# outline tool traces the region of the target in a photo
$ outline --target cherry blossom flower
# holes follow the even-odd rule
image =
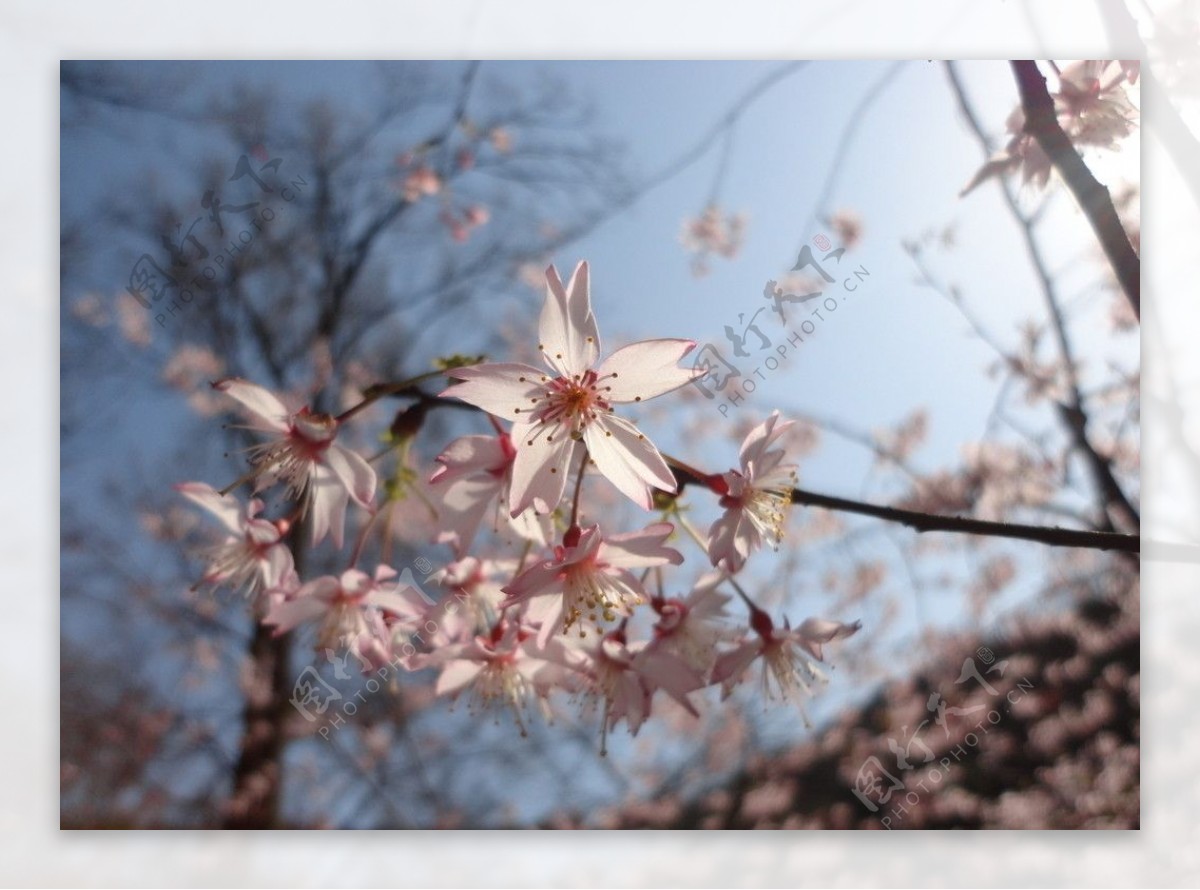
[[[187,402],[192,409],[202,416],[213,416],[224,411],[224,400],[209,388],[201,388],[203,383],[220,377],[225,371],[225,363],[208,347],[185,343],[178,347],[167,362],[162,373],[162,379],[170,386],[187,394]]]
[[[551,512],[563,497],[569,469],[577,464],[578,447],[584,446],[599,471],[621,491],[645,509],[652,508],[651,488],[674,492],[677,482],[655,446],[630,422],[613,414],[612,404],[641,402],[681,387],[695,377],[695,371],[677,367],[677,363],[695,347],[694,341],[674,339],[647,340],[621,348],[597,365],[600,346],[597,326],[590,305],[588,265],[581,261],[565,290],[553,265],[546,270],[548,289],[539,324],[539,349],[550,374],[521,363],[493,363],[453,369],[447,373],[463,382],[450,387],[442,395],[456,397],[513,423],[511,437],[516,449],[509,508],[514,516],[532,505],[541,513]]]
[[[311,515],[314,545],[330,533],[336,546],[342,547],[345,514],[348,501],[352,499],[361,506],[368,507],[374,496],[376,475],[370,465],[356,453],[335,443],[340,423],[330,415],[311,412],[307,406],[296,412],[290,412],[277,397],[266,389],[236,378],[228,378],[212,384],[214,388],[236,399],[249,414],[254,429],[283,436],[250,448],[256,492],[279,482],[285,483],[288,496],[300,502],[303,513]]]
[[[104,302],[97,293],[88,293],[73,302],[71,308],[72,315],[88,325],[94,327],[105,327],[111,322]]]
[[[1044,188],[1048,181],[1052,170],[1052,163],[1035,138],[1025,132],[1025,116],[1022,108],[1018,107],[1011,112],[1006,122],[1006,130],[1011,135],[1005,146],[989,158],[959,193],[959,197],[964,197],[985,181],[993,177],[1018,172],[1023,185],[1031,184],[1038,188]]]
[[[692,266],[693,275],[701,276],[707,274],[708,270],[705,258],[711,254],[732,259],[740,250],[743,242],[746,220],[744,215],[739,213],[723,215],[720,208],[715,205],[708,205],[698,218],[685,220],[680,235],[680,242],[686,250],[694,255]]]
[[[150,313],[146,312],[139,300],[129,293],[122,293],[116,299],[115,304],[117,312],[118,328],[121,334],[129,343],[140,348],[148,347],[152,340],[150,325]]]
[[[641,726],[650,715],[653,695],[659,688],[694,717],[699,714],[688,698],[689,693],[704,686],[703,676],[678,656],[666,651],[647,647],[646,641],[628,644],[623,625],[589,645],[572,644],[563,646],[573,667],[587,678],[585,695],[603,699],[601,755],[605,754],[607,733],[624,719],[632,735],[636,735]]]
[[[708,552],[713,565],[734,573],[740,570],[751,551],[766,542],[777,549],[783,535],[783,529],[791,504],[791,495],[796,479],[796,465],[783,464],[784,449],[771,447],[790,426],[792,422],[778,423],[780,413],[776,411],[747,435],[740,449],[740,469],[708,478],[709,486],[721,495],[720,503],[724,510],[723,515],[714,522],[709,531]]]
[[[1067,66],[1061,71],[1059,89],[1054,97],[1059,121],[1067,135],[1078,145],[1090,145],[1110,149],[1115,147],[1117,140],[1128,136],[1134,129],[1137,114],[1123,86],[1128,70],[1123,64],[1102,60],[1083,60]],[[1135,72],[1130,83],[1137,81]]]
[[[550,710],[545,698],[562,676],[565,670],[561,665],[544,660],[531,645],[533,633],[517,623],[499,620],[489,633],[476,636],[468,642],[443,647],[434,654],[427,664],[442,666],[436,685],[436,694],[456,697],[469,690],[471,711],[505,705],[510,709],[522,736],[526,735],[530,715],[536,709],[548,718]]]
[[[1112,149],[1117,147],[1117,140],[1128,136],[1135,127],[1137,112],[1124,89],[1124,83],[1135,84],[1140,70],[1137,62],[1115,62],[1104,60],[1084,60],[1067,65],[1059,74],[1059,88],[1053,95],[1058,122],[1075,145]],[[1025,117],[1022,107],[1017,107],[1009,116],[1005,126],[1010,137],[1004,148],[990,157],[959,194],[964,196],[990,177],[1018,172],[1023,184],[1044,188],[1049,179],[1053,165],[1035,138],[1025,132]]]
[[[263,501],[254,498],[244,509],[232,496],[221,494],[205,483],[186,483],[176,486],[176,490],[215,517],[229,533],[225,540],[208,551],[208,565],[201,580],[202,584],[228,587],[249,597],[254,597],[279,584],[293,571],[293,559],[290,549],[282,541],[289,527],[286,521],[275,522],[257,517],[263,507]]]
[[[491,145],[496,152],[503,154],[509,153],[512,149],[513,143],[513,138],[510,131],[502,127],[494,127],[488,134],[488,139]]]
[[[758,636],[719,656],[711,676],[712,682],[723,684],[722,698],[727,698],[753,662],[761,657],[763,695],[770,700],[775,700],[777,690],[779,699],[788,700],[799,691],[811,693],[810,683],[823,680],[824,676],[810,659],[823,661],[822,644],[851,636],[861,628],[861,622],[846,624],[823,619],[808,618],[794,631],[787,622],[782,630],[776,629],[768,614],[758,609],[752,609],[750,626]]]
[[[431,168],[423,164],[409,171],[404,181],[401,188],[405,200],[411,203],[418,201],[423,197],[437,194],[442,188],[442,181],[438,174]]]
[[[469,638],[494,624],[500,614],[505,595],[502,589],[503,583],[511,579],[517,567],[516,559],[481,559],[466,555],[429,576],[429,580],[442,588],[446,593],[439,602],[428,611],[426,618],[436,623],[449,638]]]
[[[650,604],[659,617],[653,628],[653,639],[649,645],[653,648],[675,654],[702,677],[707,677],[713,665],[718,645],[734,635],[734,631],[722,622],[728,617],[726,606],[731,597],[717,591],[716,587],[725,577],[720,573],[711,573],[699,581],[689,594],[682,598],[653,597]]]
[[[863,232],[863,223],[858,214],[848,209],[843,209],[834,213],[828,221],[835,234],[839,245],[849,250],[857,246],[861,240]]]
[[[553,557],[525,570],[503,589],[508,596],[504,607],[530,602],[526,615],[529,620],[541,622],[539,641],[543,644],[556,629],[564,632],[585,619],[599,630],[603,621],[611,622],[620,614],[627,616],[648,598],[642,584],[628,569],[681,564],[684,557],[665,543],[675,528],[669,523],[657,523],[638,531],[604,538],[598,525],[582,529],[577,526],[567,529],[561,545],[556,546]],[[582,625],[579,630],[580,638],[587,635]]]
[[[402,590],[393,581],[397,573],[390,567],[381,564],[373,577],[358,569],[347,570],[340,577],[323,576],[303,584],[284,600],[274,603],[268,611],[265,623],[274,627],[277,636],[308,622],[319,621],[317,649],[347,649],[361,657],[374,646],[381,627],[387,626],[373,619],[381,611],[414,623],[422,616],[424,606],[408,587]]]
[[[437,542],[450,544],[458,555],[464,554],[471,545],[490,508],[493,513],[492,531],[499,533],[501,523],[521,539],[543,546],[549,542],[551,519],[530,509],[513,516],[507,509],[514,465],[517,452],[508,434],[500,431],[496,436],[480,435],[465,436],[451,442],[435,460],[440,465],[430,478],[432,493],[437,494],[438,525]]]
[[[461,243],[467,240],[474,229],[486,224],[490,219],[490,213],[486,206],[480,205],[471,205],[463,210],[461,214],[452,208],[446,207],[439,215],[440,221],[447,227],[454,241]]]

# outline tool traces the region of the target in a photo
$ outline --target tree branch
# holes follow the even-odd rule
[[[1109,192],[1093,175],[1058,122],[1053,99],[1050,95],[1044,77],[1033,60],[1013,60],[1011,64],[1015,75],[1025,116],[1025,132],[1032,136],[1053,163],[1090,223],[1136,316],[1140,319],[1140,261],[1119,218]]]
[[[1035,541],[1049,545],[1113,551],[1135,554],[1140,553],[1140,536],[1110,532],[1079,530],[990,521],[954,516],[945,516],[872,504],[793,488],[791,503],[868,516],[905,525],[919,532],[936,531]],[[397,391],[394,396],[412,398],[430,408],[446,406],[478,411],[482,410],[459,400],[430,395],[417,387]],[[705,474],[667,455],[663,455],[674,474],[680,489],[690,484],[708,487]]]
[[[1116,551],[1136,554],[1140,552],[1140,537],[1135,535],[989,521],[957,516],[946,516],[878,505],[792,488],[791,501],[795,504],[864,515],[908,526],[919,532],[935,531],[1027,540],[1050,545]],[[664,455],[681,489],[688,484],[708,485],[698,472]]]
[[[1111,460],[1098,452],[1087,435],[1088,418],[1082,394],[1079,388],[1075,359],[1054,283],[1034,233],[1033,223],[1021,210],[1012,189],[1006,181],[1000,180],[1001,191],[1009,211],[1020,227],[1027,254],[1041,289],[1066,373],[1067,405],[1055,403],[1061,419],[1076,448],[1084,458],[1107,515],[1109,507],[1121,512],[1134,529],[1140,526],[1140,513],[1126,495],[1113,474]],[[992,152],[988,139],[966,96],[965,89],[952,62],[946,62],[946,70],[961,111],[987,156]],[[1110,516],[1106,524],[1112,529],[1112,520]]]

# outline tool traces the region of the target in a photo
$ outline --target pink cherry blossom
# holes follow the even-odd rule
[[[670,598],[656,597],[651,600],[652,607],[659,617],[653,629],[654,637],[650,644],[651,648],[676,654],[690,667],[704,677],[708,676],[712,668],[719,643],[735,635],[733,629],[722,622],[729,616],[725,608],[731,597],[717,591],[716,587],[725,577],[720,573],[711,573],[700,580],[690,593],[682,598]]]
[[[380,628],[387,625],[373,620],[378,613],[385,613],[414,623],[423,613],[424,605],[408,587],[402,591],[394,581],[396,571],[381,564],[373,577],[357,569],[349,569],[340,576],[323,576],[303,584],[285,600],[273,603],[264,621],[280,635],[308,622],[319,622],[317,648],[347,649],[368,661],[364,654],[375,647]]]
[[[512,578],[517,566],[515,559],[483,559],[467,556],[453,562],[429,576],[429,581],[440,586],[446,593],[426,614],[426,619],[433,621],[449,639],[468,639],[494,625],[501,612],[501,606],[505,597],[501,586]]]
[[[556,629],[564,632],[585,619],[599,630],[602,623],[615,620],[618,614],[629,616],[635,607],[648,599],[642,584],[628,569],[682,564],[682,554],[664,543],[675,529],[670,523],[657,523],[638,531],[604,538],[598,526],[568,529],[561,545],[556,546],[554,556],[527,569],[503,589],[509,595],[504,607],[530,602],[526,615],[529,620],[542,622],[539,639],[543,644]],[[578,635],[586,637],[586,631],[581,625]]]
[[[811,694],[811,683],[824,680],[824,676],[811,660],[823,661],[822,644],[851,636],[861,628],[861,622],[846,624],[823,619],[808,618],[794,631],[787,622],[782,630],[776,628],[768,615],[759,609],[752,609],[751,627],[757,635],[718,658],[710,680],[723,685],[722,698],[727,697],[756,659],[762,658],[762,690],[765,698],[787,700],[801,691]]]
[[[272,392],[234,377],[215,382],[213,387],[237,400],[247,412],[255,429],[283,435],[249,449],[256,492],[281,481],[286,486],[288,496],[300,501],[303,512],[311,516],[314,545],[330,533],[336,546],[342,547],[345,514],[348,501],[352,499],[361,506],[368,507],[374,496],[377,474],[360,455],[335,443],[339,422],[330,415],[313,413],[306,407],[292,413]]]
[[[724,215],[717,205],[708,205],[698,218],[684,220],[679,239],[686,251],[693,254],[692,269],[694,276],[702,276],[708,273],[707,256],[714,255],[729,258],[736,257],[743,243],[746,223],[745,215],[738,213]]]
[[[1088,145],[1111,149],[1116,147],[1117,140],[1128,136],[1135,128],[1137,113],[1130,101],[1123,85],[1129,71],[1123,65],[1105,60],[1083,60],[1067,66],[1061,71],[1059,89],[1054,98],[1059,121],[1067,135],[1078,145]]]
[[[427,663],[442,667],[436,686],[436,694],[456,697],[469,690],[472,711],[497,706],[508,706],[523,737],[526,733],[530,715],[537,709],[547,717],[549,713],[546,696],[562,677],[564,669],[561,665],[544,660],[531,645],[533,634],[518,623],[501,620],[488,633],[476,636],[466,643],[448,645],[437,650]]]
[[[578,464],[578,449],[584,445],[600,473],[644,509],[650,509],[652,487],[674,493],[677,482],[658,451],[634,425],[613,413],[612,404],[641,402],[679,388],[694,378],[696,372],[677,367],[677,363],[695,347],[694,341],[673,339],[647,340],[624,347],[597,365],[600,347],[599,334],[590,303],[588,265],[581,262],[565,290],[553,265],[546,270],[548,289],[539,324],[539,348],[549,373],[522,363],[491,363],[455,369],[447,373],[463,382],[448,388],[442,395],[454,396],[513,423],[511,439],[516,448],[509,508],[514,516],[532,505],[542,514],[553,511],[562,498],[569,470]]]
[[[181,494],[216,517],[229,533],[223,542],[208,550],[208,564],[200,583],[227,587],[254,597],[280,584],[293,570],[293,556],[283,539],[288,529],[286,521],[275,522],[257,517],[263,507],[263,502],[255,498],[244,508],[231,496],[221,494],[205,483],[185,483],[175,487]]]
[[[703,687],[704,681],[700,673],[675,654],[647,646],[646,642],[628,643],[623,625],[591,644],[583,645],[577,642],[559,644],[569,664],[586,678],[585,694],[603,700],[601,755],[606,753],[607,733],[624,719],[632,735],[636,735],[641,726],[650,715],[653,694],[660,689],[692,715],[698,717],[698,713],[688,698],[689,693]]]
[[[1083,60],[1066,66],[1059,75],[1059,88],[1053,95],[1058,121],[1066,134],[1076,145],[1115,149],[1118,140],[1129,135],[1136,125],[1137,112],[1126,93],[1124,83],[1135,84],[1139,73],[1138,63],[1101,60]],[[991,177],[1019,172],[1022,184],[1043,188],[1048,183],[1053,164],[1036,139],[1025,131],[1026,120],[1023,109],[1017,106],[1010,114],[1005,127],[1011,136],[1004,147],[985,162],[959,194],[964,196]]]
[[[709,531],[708,552],[713,565],[734,573],[740,570],[752,550],[766,543],[777,549],[782,539],[784,526],[791,504],[791,495],[796,479],[796,465],[782,463],[785,450],[772,447],[792,423],[780,423],[777,410],[747,435],[740,449],[740,468],[709,479],[709,485],[721,495],[722,516],[714,522]]]
[[[419,201],[422,197],[436,195],[442,188],[442,179],[431,167],[420,165],[409,172],[404,181],[401,188],[406,201],[413,202]]]
[[[449,544],[460,556],[471,546],[489,510],[493,512],[492,530],[500,534],[502,525],[521,539],[544,547],[549,541],[551,520],[529,509],[514,516],[507,509],[516,451],[507,433],[502,432],[495,436],[481,435],[464,436],[454,441],[435,459],[440,465],[430,478],[431,493],[437,496],[438,525],[437,542]]]

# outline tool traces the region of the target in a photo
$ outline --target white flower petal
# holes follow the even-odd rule
[[[281,585],[288,576],[294,572],[294,561],[292,552],[286,545],[278,544],[268,548],[262,570],[263,588],[269,590]]]
[[[740,571],[758,538],[758,534],[743,508],[733,507],[725,511],[712,525],[709,530],[708,551],[711,563],[732,573]]]
[[[638,531],[611,536],[602,542],[599,558],[605,564],[620,568],[638,568],[668,565],[680,565],[684,560],[682,554],[664,543],[674,530],[674,525],[665,522],[652,524]]]
[[[212,384],[213,388],[230,396],[240,403],[259,423],[256,425],[269,430],[285,432],[289,429],[288,420],[292,413],[275,395],[266,389],[239,378],[226,378]]]
[[[222,495],[206,483],[184,483],[175,486],[176,490],[199,506],[213,514],[228,530],[235,534],[242,534],[245,522],[243,511],[238,501],[230,495]]]
[[[430,478],[430,482],[448,482],[467,475],[484,472],[503,467],[507,461],[499,436],[483,435],[467,435],[454,440],[434,459],[440,465]]]
[[[539,348],[548,364],[564,376],[581,375],[595,363],[599,353],[599,337],[597,325],[590,304],[590,285],[588,263],[579,262],[565,290],[553,264],[546,270],[547,294],[539,322]]]
[[[577,443],[562,428],[552,427],[548,433],[545,428],[522,425],[512,427],[512,439],[517,452],[513,467],[510,494],[510,515],[515,516],[531,506],[541,513],[552,513],[561,500],[565,489],[567,473],[577,451]]]
[[[800,645],[810,654],[819,661],[823,660],[822,653],[822,645],[834,640],[847,638],[858,632],[861,628],[861,621],[856,621],[851,624],[846,624],[828,619],[808,618],[798,627],[794,633]]]
[[[473,682],[483,667],[482,663],[463,659],[459,659],[449,663],[444,669],[438,678],[435,689],[437,695],[456,694]]]
[[[460,556],[470,547],[488,511],[501,489],[501,480],[486,475],[454,481],[448,485],[434,486],[429,493],[434,497],[437,510],[437,527],[436,542],[449,544]]]
[[[696,370],[677,367],[677,363],[695,347],[695,341],[677,339],[658,339],[634,343],[616,351],[602,362],[596,371],[608,401],[619,403],[642,401],[661,395],[683,386],[699,376]]]
[[[324,455],[326,463],[346,488],[350,496],[361,506],[368,506],[373,498],[376,485],[376,475],[374,470],[366,460],[356,453],[335,444],[330,446]]]
[[[345,487],[329,467],[317,464],[310,479],[309,509],[313,535],[311,540],[314,545],[319,544],[327,534],[331,534],[335,546],[339,548],[343,545],[344,524],[349,495]]]
[[[600,472],[610,480],[614,486],[636,503],[648,510],[653,506],[649,485],[671,492],[676,490],[675,479],[654,445],[629,422],[612,414],[599,417],[584,429],[584,438],[590,455]]]
[[[534,407],[532,401],[542,390],[542,381],[546,373],[531,366],[519,363],[490,363],[450,370],[447,374],[464,382],[451,386],[440,394],[444,397],[455,397],[506,420],[520,421],[522,413],[527,413]]]
[[[779,423],[780,412],[776,410],[764,421],[748,433],[740,448],[739,457],[743,470],[747,470],[752,464],[756,473],[766,472],[778,463],[778,459],[782,456],[782,448],[773,453],[769,449],[785,431],[794,424],[790,421]]]

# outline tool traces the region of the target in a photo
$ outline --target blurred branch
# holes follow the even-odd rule
[[[1038,280],[1066,370],[1067,405],[1057,404],[1060,417],[1075,445],[1084,458],[1105,507],[1112,507],[1123,513],[1134,528],[1140,526],[1140,516],[1113,475],[1111,460],[1097,452],[1087,434],[1088,417],[1079,387],[1074,357],[1065,322],[1058,300],[1055,286],[1036,239],[1032,221],[1023,214],[1007,181],[999,180],[1001,191],[1007,207],[1020,229],[1033,270]],[[954,63],[946,62],[946,70],[961,111],[980,144],[985,156],[992,154],[989,140],[971,106]],[[1110,516],[1107,520],[1108,531],[1115,529]]]
[[[1057,169],[1091,225],[1136,316],[1140,317],[1140,261],[1119,218],[1109,192],[1093,175],[1058,122],[1053,99],[1035,62],[1030,60],[1013,60],[1011,64],[1016,78],[1025,115],[1025,132],[1033,136]]]

